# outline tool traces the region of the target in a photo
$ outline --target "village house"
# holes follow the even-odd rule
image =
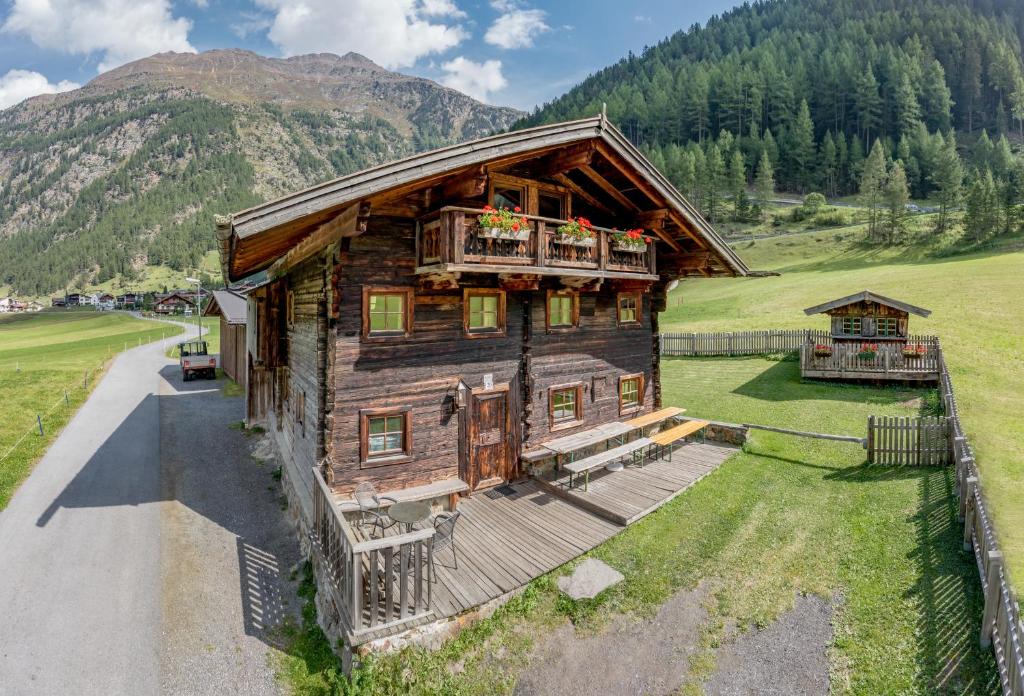
[[[0,313],[10,313],[15,311],[15,306],[17,305],[17,301],[11,297],[5,298],[0,298]]]
[[[679,278],[746,275],[748,269],[699,214],[615,127],[598,117],[504,134],[419,155],[340,178],[217,221],[224,280],[230,283],[265,270],[269,281],[248,292],[246,422],[267,426],[284,457],[283,482],[299,525],[316,539],[318,579],[324,589],[321,621],[336,622],[349,647],[432,617],[450,616],[501,594],[500,585],[451,590],[471,576],[448,569],[420,576],[421,553],[432,555],[434,535],[449,541],[457,513],[481,511],[492,493],[531,476],[563,496],[581,498],[588,482],[576,459],[563,480],[565,461],[552,453],[575,438],[580,446],[644,456],[645,434],[683,411],[662,406],[657,314],[665,310],[667,287]],[[393,539],[359,544],[367,529],[337,513],[352,510],[364,524],[374,505],[398,517],[394,501],[430,504],[425,511],[447,511]],[[699,466],[723,460],[729,451],[709,446]],[[648,511],[606,512],[622,525]],[[513,562],[510,550],[493,547],[490,563]],[[680,438],[707,423],[668,428]],[[549,557],[521,580],[552,568]],[[495,540],[513,532],[495,527]],[[609,486],[627,471],[606,476]]]
[[[137,309],[142,305],[143,297],[141,293],[128,292],[117,296],[114,300],[114,305],[116,309],[129,310],[133,310]]]
[[[157,294],[154,298],[154,307],[153,311],[158,314],[181,314],[187,312],[195,311],[196,305],[192,298],[185,296],[180,290],[165,294]]]
[[[227,376],[243,387],[246,385],[247,355],[246,329],[248,305],[245,296],[231,289],[213,291],[211,298],[203,312],[204,316],[220,316],[220,356],[221,368]]]

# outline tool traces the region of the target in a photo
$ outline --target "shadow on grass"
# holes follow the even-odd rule
[[[779,361],[735,389],[732,393],[764,401],[805,401],[809,400],[842,401],[858,403],[886,405],[903,402],[920,396],[923,390],[896,386],[868,386],[859,384],[801,381],[799,363],[794,361]]]
[[[971,554],[963,550],[951,467],[911,469],[919,479],[919,509],[914,518],[918,544],[912,554],[919,567],[919,580],[907,594],[918,605],[917,660],[920,667],[918,687],[921,693],[951,693],[1000,694],[1001,688],[992,651],[979,647],[978,634],[983,608],[983,601],[977,569]]]

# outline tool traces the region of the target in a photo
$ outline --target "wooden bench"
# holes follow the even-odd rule
[[[626,421],[625,424],[634,428],[644,428],[664,421],[668,419],[685,413],[685,409],[677,407],[666,407],[654,412]]]
[[[672,445],[681,440],[696,433],[700,432],[709,425],[709,421],[697,420],[690,420],[659,433],[650,438],[652,445],[652,451],[656,448],[663,452],[667,448],[669,461],[671,461],[672,449]]]
[[[573,476],[583,473],[585,477],[584,491],[588,488],[590,470],[597,468],[626,457],[635,457],[638,452],[643,456],[643,449],[653,444],[651,439],[642,437],[636,440],[618,446],[582,459],[565,464],[561,467],[570,472],[569,488],[573,487]]]

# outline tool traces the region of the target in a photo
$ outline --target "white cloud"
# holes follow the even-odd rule
[[[650,23],[654,20],[649,16],[643,15],[635,15],[633,18],[634,21],[638,23]]]
[[[169,0],[15,0],[12,9],[2,27],[3,32],[27,35],[39,47],[71,54],[87,54],[103,52],[98,71],[105,71],[125,63],[162,51],[196,52],[187,39],[192,23],[188,19],[172,17]]]
[[[33,96],[62,92],[79,88],[79,84],[65,80],[56,84],[50,83],[46,77],[40,73],[33,71],[12,69],[0,78],[0,109],[4,109]]]
[[[268,37],[286,56],[316,52],[330,52],[343,54],[353,50],[388,68],[408,67],[425,55],[445,52],[462,42],[469,35],[459,24],[448,21],[465,15],[449,0],[303,0],[256,0],[257,4],[276,12]]]
[[[494,0],[491,4],[493,8],[502,13],[489,28],[484,37],[486,42],[504,49],[523,48],[532,46],[535,38],[538,34],[550,31],[550,27],[545,22],[546,13],[542,10],[536,9],[525,9],[512,0]]]
[[[241,12],[239,21],[230,24],[229,27],[233,34],[240,39],[245,39],[251,35],[260,33],[270,28],[274,21],[269,17],[256,13]]]
[[[446,74],[441,80],[443,84],[482,101],[486,101],[490,94],[506,87],[508,83],[502,72],[502,63],[498,60],[488,60],[481,63],[475,62],[464,57],[460,56],[441,65]]]

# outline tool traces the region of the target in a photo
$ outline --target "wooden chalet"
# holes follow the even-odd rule
[[[392,543],[402,554],[401,601],[378,598],[378,585],[359,573],[377,574],[377,560],[388,556],[381,541],[361,543],[336,512],[364,482],[399,500],[430,500],[442,508],[455,508],[460,496],[471,496],[479,530],[499,522],[481,491],[537,473],[537,446],[607,427],[615,428],[662,407],[657,314],[665,309],[668,283],[687,276],[745,276],[746,267],[692,206],[604,116],[503,134],[422,154],[337,179],[218,220],[220,259],[228,284],[265,270],[268,281],[249,291],[247,420],[273,432],[285,457],[284,482],[301,524],[316,531],[335,599],[332,612],[339,615],[347,644],[356,644],[434,613],[448,616],[509,591],[503,583],[524,582],[590,547],[538,536],[534,544],[560,550],[541,553],[533,572],[529,561],[498,571],[493,591],[480,585],[447,590],[467,578],[444,575],[436,582],[407,570],[405,552],[419,554],[433,530],[412,531]],[[501,235],[488,223],[490,206],[509,209],[520,228]],[[708,444],[707,458],[670,485],[681,487],[726,457]],[[593,222],[592,238],[564,238],[557,229],[579,216]],[[650,242],[624,249],[618,230],[641,229]],[[601,525],[579,522],[591,530],[590,546],[608,537]],[[637,497],[635,510],[620,513],[626,522],[649,504]]]
[[[248,307],[247,298],[231,289],[213,291],[212,296],[203,311],[204,316],[218,316],[220,320],[220,355],[221,367],[226,375],[244,388],[248,364],[247,357],[246,330]]]
[[[166,294],[157,294],[154,299],[154,312],[160,314],[176,314],[183,313],[186,309],[195,310],[196,305],[193,299],[180,292],[174,292]]]
[[[856,379],[917,381],[938,379],[938,354],[936,338],[929,336],[917,336],[909,334],[909,315],[928,317],[931,311],[866,290],[805,309],[805,315],[825,314],[831,319],[827,335],[809,340],[801,349],[801,372],[804,377],[834,379]]]

